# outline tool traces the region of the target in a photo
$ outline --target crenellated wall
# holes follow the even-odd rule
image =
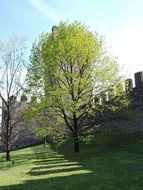
[[[118,95],[118,92],[128,92],[130,94],[130,98],[131,98],[135,107],[137,107],[137,108],[142,106],[143,104],[143,71],[141,71],[134,74],[134,80],[135,86],[133,86],[133,79],[129,78],[125,80],[124,84],[120,83],[117,85],[113,87],[115,88],[110,88],[107,92],[103,93],[100,97],[95,97],[95,100],[93,101],[101,103],[103,102],[107,102],[113,98],[117,95]]]
[[[130,93],[129,94],[132,102],[132,105],[131,110],[133,114],[132,118],[126,120],[124,119],[117,120],[115,121],[111,121],[105,124],[101,129],[101,134],[115,134],[130,133],[143,132],[143,71],[141,71],[134,74],[134,78],[135,86],[133,86],[133,79],[130,78],[125,80],[125,91]]]
[[[130,91],[130,96],[133,102],[134,109],[143,108],[143,71],[141,71],[134,74],[135,86],[134,88],[133,86],[133,80],[131,79],[127,79],[126,82],[126,91]]]

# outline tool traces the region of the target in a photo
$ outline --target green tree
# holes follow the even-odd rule
[[[36,97],[31,97],[31,100],[27,108],[24,113],[24,120],[27,121],[25,122],[30,124],[31,128],[30,130],[37,136],[44,139],[44,147],[47,143],[47,139],[50,140],[54,139],[55,140],[61,143],[61,141],[66,133],[65,128],[63,128],[63,124],[62,120],[59,119],[58,118],[57,115],[54,115],[49,107],[47,107],[47,102],[45,98],[41,98],[40,102],[36,101]],[[58,123],[57,120],[57,118],[58,119]]]
[[[48,34],[48,33],[43,34],[37,46],[32,48],[31,64],[30,73],[28,77],[28,80],[30,91],[35,88],[34,93],[39,91],[43,93],[41,96],[45,98],[46,102],[45,106],[49,109],[50,108],[51,112],[59,117],[63,120],[65,124],[64,126],[67,130],[70,135],[73,139],[74,143],[74,151],[79,153],[79,137],[90,127],[83,125],[83,121],[92,111],[94,106],[96,106],[96,102],[94,102],[94,96],[99,97],[111,88],[115,86],[120,79],[119,70],[119,66],[116,60],[112,56],[108,54],[105,48],[105,44],[103,38],[96,33],[94,34],[88,30],[86,26],[78,22],[75,22],[71,24],[61,22],[58,27],[55,27],[53,32]],[[40,50],[40,61],[35,60],[35,56],[38,46]],[[38,84],[40,80],[40,89]]]

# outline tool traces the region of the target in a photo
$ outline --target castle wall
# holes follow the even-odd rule
[[[28,103],[26,98],[22,97],[20,102],[19,100],[19,102],[14,99],[15,103],[14,101],[11,107],[10,106],[11,118],[10,122],[11,122],[13,127],[10,139],[10,145],[11,150],[24,147],[30,145],[37,143],[40,139],[33,134],[31,130],[31,129],[35,127],[35,128],[39,126],[35,124],[37,123],[33,123],[33,126],[32,126],[24,121],[22,116],[24,111],[28,108]],[[1,150],[3,151],[5,150],[6,138],[5,131],[6,133],[5,121],[5,117],[6,111],[4,107],[3,108],[2,113],[2,117],[1,134]]]
[[[133,87],[133,79],[127,79],[125,82],[125,91],[128,92],[129,92],[130,98],[132,102],[132,109],[131,107],[132,116],[129,120],[128,117],[125,121],[125,119],[115,120],[117,121],[111,121],[103,125],[101,128],[100,134],[113,134],[118,135],[116,134],[130,133],[143,132],[143,71],[142,73],[141,71],[134,74],[135,82],[135,87]]]

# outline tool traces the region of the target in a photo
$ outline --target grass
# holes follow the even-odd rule
[[[134,134],[118,136],[107,136],[97,137],[93,143],[86,145],[81,143],[81,153],[77,154],[73,153],[72,149],[73,144],[69,143],[65,144],[59,147],[56,147],[52,144],[46,146],[40,145],[27,148],[12,152],[12,161],[8,162],[4,162],[4,154],[0,152],[0,190],[77,190],[139,190],[143,190],[143,133],[139,134]]]

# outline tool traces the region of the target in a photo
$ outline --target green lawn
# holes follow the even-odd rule
[[[0,153],[0,190],[143,190],[143,134],[134,134],[130,135],[97,137],[91,144],[86,145],[81,144],[81,153],[77,154],[73,153],[72,144],[68,143],[60,147],[56,147],[51,144],[44,148],[44,146],[40,145],[12,152],[12,161],[8,162],[4,162],[4,154]]]

